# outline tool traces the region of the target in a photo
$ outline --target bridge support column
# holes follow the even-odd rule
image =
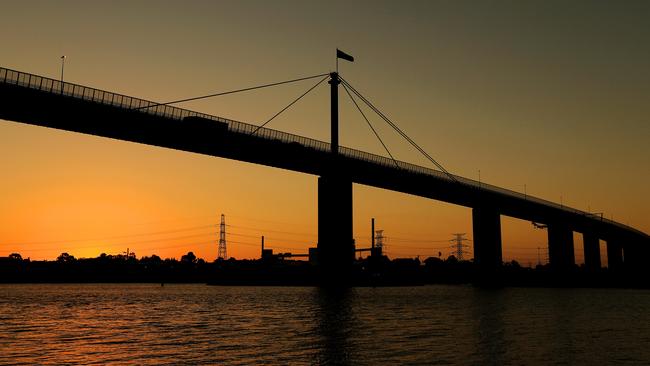
[[[617,240],[612,239],[607,241],[607,248],[608,268],[613,271],[621,270],[623,263],[623,248],[621,243]]]
[[[633,270],[639,266],[645,259],[642,251],[640,247],[635,242],[631,241],[626,241],[623,246],[623,256],[624,260],[623,264],[626,270]]]
[[[321,268],[324,281],[333,284],[341,284],[347,282],[355,255],[353,232],[353,206],[352,183],[349,179],[339,177],[334,176],[321,176],[318,180],[318,261]]]
[[[643,278],[645,279],[650,278],[650,266],[647,261],[650,257],[650,247],[644,243],[641,238],[630,237],[623,245],[623,265],[625,269],[633,278],[633,279],[642,283],[639,279]]]
[[[549,263],[553,269],[562,271],[569,270],[574,267],[575,263],[573,232],[568,226],[560,224],[548,224]]]
[[[501,232],[500,215],[496,209],[482,207],[472,208],[473,231],[474,253],[474,259],[479,275],[488,274],[493,274],[498,271],[502,264],[502,243]]]
[[[583,233],[584,255],[585,264],[585,268],[590,271],[596,271],[601,268],[600,247],[599,239],[596,235],[589,233]]]

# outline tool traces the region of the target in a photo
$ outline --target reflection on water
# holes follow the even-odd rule
[[[477,364],[511,365],[530,364],[650,364],[650,292],[641,290],[563,289],[511,289],[489,290],[460,286],[439,286],[392,288],[360,288],[337,292],[314,288],[240,287],[212,287],[201,285],[148,285],[85,284],[81,285],[0,285],[0,364],[59,364],[63,363],[98,364],[337,364]]]
[[[322,344],[321,343],[316,361],[321,364],[327,364],[346,365],[351,364],[351,356],[353,352],[350,339],[354,337],[353,333],[357,325],[353,316],[352,309],[353,293],[353,289],[315,289],[315,300],[318,304],[318,308],[316,316],[317,326],[317,332]]]
[[[471,309],[475,320],[476,349],[473,353],[473,357],[478,360],[480,364],[491,364],[500,365],[507,361],[503,357],[508,347],[505,343],[504,331],[505,331],[503,315],[504,309],[504,303],[499,299],[504,295],[498,290],[477,289],[473,292]]]

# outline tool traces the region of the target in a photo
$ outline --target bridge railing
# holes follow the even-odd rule
[[[254,134],[258,137],[270,140],[275,140],[287,143],[297,143],[309,148],[319,151],[326,152],[330,151],[330,143],[268,128],[260,128],[255,125],[167,105],[159,105],[155,102],[89,87],[0,67],[0,82],[24,87],[92,102],[162,117],[180,120],[189,116],[195,116],[228,124],[230,132],[245,134]],[[430,176],[451,181],[450,177],[444,172],[401,161],[395,161],[386,157],[346,147],[339,147],[340,154],[349,158],[356,159],[388,167],[397,167],[408,172]],[[490,191],[552,207],[575,214],[593,217],[593,214],[554,203],[546,200],[459,176],[453,176],[460,183],[482,190]],[[600,218],[605,222],[634,231],[638,230],[611,220]]]
[[[255,131],[255,136],[285,142],[295,142],[307,147],[313,148],[322,151],[329,151],[329,143],[301,136],[267,128],[263,128],[250,124],[167,105],[160,105],[154,102],[93,88],[40,76],[4,68],[0,68],[0,81],[6,83],[25,87],[51,93],[130,110],[162,117],[180,120],[189,116],[196,116],[228,124],[230,131],[245,134],[251,134]]]

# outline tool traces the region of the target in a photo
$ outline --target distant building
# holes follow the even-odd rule
[[[318,248],[314,247],[310,248],[309,249],[309,263],[313,265],[317,265],[318,263]]]
[[[261,259],[264,260],[269,260],[273,258],[273,249],[262,249],[262,254]]]

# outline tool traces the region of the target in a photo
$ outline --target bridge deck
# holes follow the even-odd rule
[[[301,136],[215,116],[97,89],[0,67],[0,118],[32,124],[120,139],[251,162],[313,174],[321,174],[324,167],[332,164],[329,143]],[[596,232],[603,238],[631,234],[644,240],[650,240],[647,234],[626,225],[576,209],[539,198],[458,176],[455,182],[443,172],[401,161],[396,162],[386,157],[346,147],[340,147],[336,165],[337,170],[349,175],[354,182],[407,193],[470,207],[476,207],[487,204],[496,208],[503,214],[523,219],[545,223],[552,221],[570,222],[573,230]],[[228,132],[220,134],[219,126],[226,126]],[[214,126],[200,122],[214,121]]]

